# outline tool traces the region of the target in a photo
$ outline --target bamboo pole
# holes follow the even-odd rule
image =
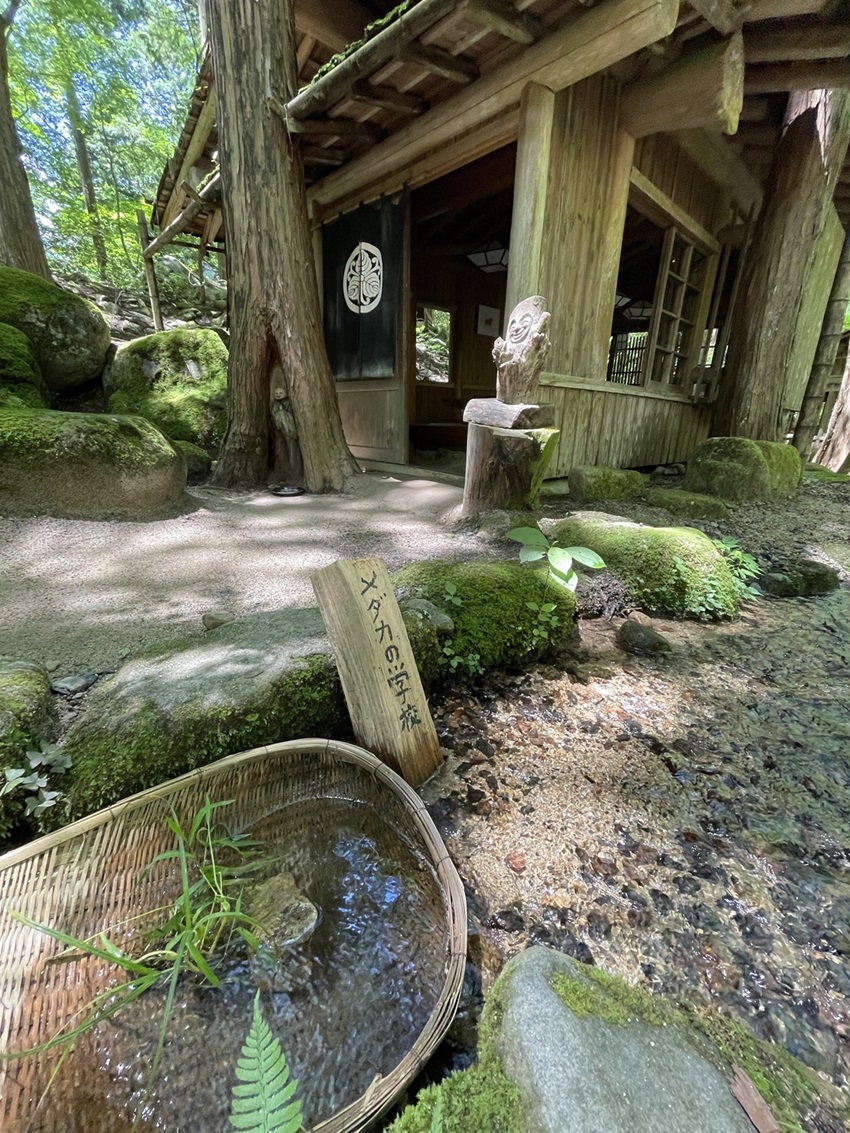
[[[144,267],[148,287],[152,316],[155,329],[158,333],[164,329],[157,283],[154,266],[152,261],[147,254],[150,247],[147,223],[143,210],[137,209],[136,214]]]

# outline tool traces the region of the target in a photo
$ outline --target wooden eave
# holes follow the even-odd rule
[[[323,180],[342,181],[341,169],[350,167],[350,181],[367,184],[369,164],[381,154],[385,169],[395,135],[453,102],[461,112],[476,87],[557,30],[568,26],[593,4],[569,0],[421,0],[403,15],[394,34],[380,33],[301,91],[286,107],[275,107],[301,140],[307,184],[321,200]],[[730,138],[717,133],[708,139],[709,164],[720,155],[727,167],[727,184],[744,177],[755,187],[741,199],[755,200],[781,134],[783,113],[790,89],[811,89],[814,82],[850,88],[850,27],[831,18],[825,0],[751,0],[741,7],[731,0],[692,0],[681,5],[674,32],[611,68],[625,84],[654,74],[704,45],[718,41],[726,30],[743,30],[745,92],[737,135]],[[205,60],[179,144],[160,185],[152,216],[156,225],[175,213],[176,201],[189,199],[175,179],[192,145],[199,156],[198,171],[211,168],[217,144],[215,126],[203,107],[212,90],[211,68]],[[845,228],[850,220],[850,161],[836,187],[836,207]],[[329,53],[309,42],[299,57],[305,83]],[[209,209],[199,215],[187,231],[201,236]],[[427,170],[405,179],[414,185],[428,180]],[[695,139],[674,134],[692,153]],[[493,147],[505,142],[494,135]]]

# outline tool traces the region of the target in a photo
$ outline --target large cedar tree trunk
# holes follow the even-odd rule
[[[778,440],[781,428],[780,416],[787,362],[791,352],[802,305],[804,285],[814,246],[822,227],[850,136],[847,93],[842,91],[819,91],[791,96],[786,130],[777,148],[765,190],[764,204],[755,226],[752,242],[745,256],[727,365],[728,399],[716,406],[714,434],[739,435],[755,439]]]
[[[101,221],[99,213],[86,140],[85,127],[73,79],[69,76],[65,88],[66,106],[71,127],[78,170],[80,177],[84,202],[89,219],[99,280],[107,279],[107,255]]]
[[[51,275],[37,225],[26,173],[21,162],[21,149],[12,113],[8,74],[7,40],[20,0],[14,1],[0,16],[0,188],[0,262],[25,270],[49,280]]]
[[[267,482],[271,473],[287,478],[297,476],[298,446],[309,492],[342,491],[358,468],[344,441],[334,383],[326,357],[300,156],[284,125],[268,106],[270,96],[285,103],[297,90],[293,0],[209,0],[208,6],[216,96],[227,254],[228,305],[231,334],[228,391],[229,426],[214,480],[223,486],[249,486]]]
[[[826,435],[822,443],[812,458],[814,462],[836,472],[847,471],[850,466],[850,354],[845,368],[841,388],[829,424]]]

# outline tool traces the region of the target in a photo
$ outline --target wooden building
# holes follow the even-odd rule
[[[850,170],[843,171],[850,126],[850,26],[840,23],[839,6],[824,0],[505,0],[418,0],[312,77],[340,44],[312,19],[320,3],[296,4],[302,91],[284,107],[271,98],[269,112],[283,114],[302,147],[319,275],[336,218],[377,200],[401,200],[406,213],[398,250],[402,283],[393,361],[378,375],[351,376],[337,385],[347,440],[357,456],[402,463],[409,457],[411,434],[419,448],[462,441],[465,402],[496,392],[491,347],[514,303],[538,292],[550,302],[552,343],[539,400],[553,403],[562,437],[549,475],[562,476],[575,464],[644,466],[684,459],[714,429],[778,437],[792,427],[803,398],[850,210]],[[159,188],[152,219],[162,229],[196,207],[184,230],[207,246],[221,246],[221,212],[209,201],[199,208],[195,190],[215,163],[214,79],[207,64],[199,79],[186,127]],[[423,347],[427,325],[437,325],[448,342],[437,363]],[[343,6],[347,31],[376,13],[353,0]]]

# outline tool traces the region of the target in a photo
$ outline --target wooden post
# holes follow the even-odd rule
[[[339,673],[356,736],[363,747],[377,755],[412,786],[419,786],[442,762],[440,747],[406,630],[384,562],[380,559],[340,560],[311,574],[311,580],[336,658]]]
[[[714,434],[777,440],[784,425],[781,416],[786,370],[804,303],[804,290],[818,237],[826,222],[834,186],[850,140],[850,106],[846,92],[820,91],[814,105],[802,95],[790,97],[787,128],[776,152],[765,192],[765,199],[741,273],[740,298],[732,331],[726,373],[731,385],[728,397],[720,400],[713,427]]]
[[[841,387],[829,424],[825,438],[813,457],[814,462],[836,472],[846,471],[850,462],[850,354],[845,367]]]
[[[833,371],[843,327],[843,321],[850,297],[850,235],[845,235],[841,253],[824,319],[812,369],[794,435],[793,443],[805,460],[808,456],[816,433],[819,427],[828,385]]]
[[[539,505],[540,488],[559,435],[559,430],[550,428],[532,429],[507,429],[470,422],[468,428],[466,470],[462,511],[463,516],[474,516],[494,509],[510,511],[534,511]]]
[[[150,241],[144,212],[139,208],[136,212],[143,263],[148,287],[152,316],[155,329],[158,333],[164,329],[155,270],[152,258],[147,257],[145,253]]]
[[[505,309],[508,313],[527,296],[535,294],[540,288],[541,264],[549,178],[555,96],[551,90],[536,83],[529,83],[523,90],[520,103],[520,116],[515,173],[512,220]]]

